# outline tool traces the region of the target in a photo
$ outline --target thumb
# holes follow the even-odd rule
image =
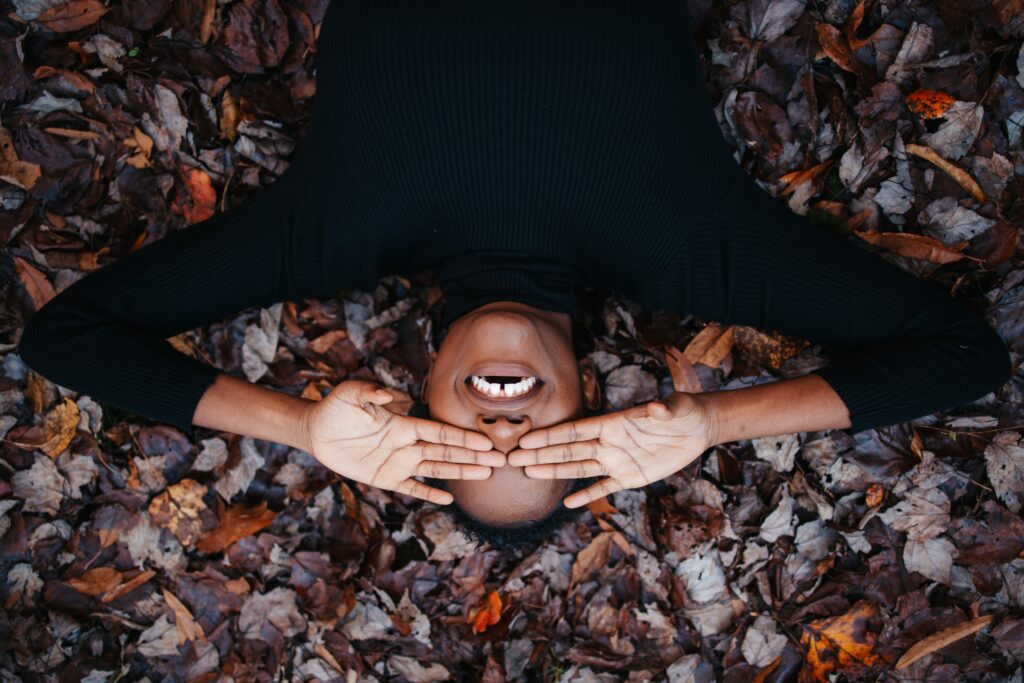
[[[648,416],[660,421],[665,421],[670,420],[673,416],[672,410],[664,403],[660,401],[652,401],[647,404],[647,409]]]

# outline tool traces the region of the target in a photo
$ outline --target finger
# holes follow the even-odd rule
[[[600,438],[603,422],[609,418],[605,415],[601,415],[563,423],[530,431],[519,440],[518,444],[521,448],[530,449],[557,444]]]
[[[417,467],[416,475],[438,479],[452,479],[479,480],[489,478],[493,468],[480,465],[425,460],[419,463]]]
[[[443,422],[428,419],[405,417],[406,422],[413,428],[417,440],[457,446],[479,451],[487,451],[493,449],[494,443],[483,433],[468,430]]]
[[[564,499],[564,504],[570,508],[577,508],[616,492],[625,488],[612,478],[608,477],[599,481],[587,488],[580,491],[575,492]]]
[[[398,492],[420,499],[441,505],[449,505],[453,500],[453,495],[449,492],[432,487],[415,479],[410,478],[401,482],[395,489]]]
[[[599,441],[594,440],[561,444],[533,449],[515,449],[508,454],[508,464],[514,466],[522,466],[570,462],[597,458]]]
[[[425,442],[421,442],[405,448],[414,450],[420,460],[429,460],[445,462],[473,464],[491,467],[503,467],[506,463],[506,455],[497,450],[481,451],[455,446]]]
[[[528,477],[538,479],[564,479],[594,477],[608,474],[603,466],[598,460],[579,460],[581,461],[527,466],[523,469]]]

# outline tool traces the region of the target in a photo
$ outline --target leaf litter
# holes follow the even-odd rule
[[[202,428],[197,439],[61,389],[27,369],[13,352],[17,323],[4,340],[0,541],[5,642],[0,661],[5,680],[600,681],[792,681],[1021,680],[1024,643],[1024,445],[1024,383],[1019,375],[995,394],[936,415],[851,436],[838,431],[774,436],[717,446],[681,473],[591,505],[533,552],[503,552],[475,542],[436,507],[338,478],[299,450]],[[692,3],[701,57],[724,133],[748,174],[822,229],[838,230],[906,270],[939,283],[991,320],[1020,362],[1024,295],[1019,243],[1024,204],[1024,5],[1008,0],[970,10],[958,2],[729,0]],[[300,140],[315,89],[316,33],[326,1],[241,0],[189,14],[162,3],[109,6],[89,0],[14,0],[0,57],[2,228],[10,259],[4,304],[9,321],[22,321],[67,285],[170,225],[193,224],[273,182]],[[396,395],[395,409],[411,410],[435,347],[430,331],[440,322],[441,293],[429,273],[383,275],[376,288],[246,311],[170,340],[178,350],[273,387],[314,399],[346,377],[379,381]],[[579,348],[596,369],[606,410],[665,396],[676,381],[705,392],[793,376],[826,362],[830,350],[764,330],[644,310],[615,292],[587,289]]]

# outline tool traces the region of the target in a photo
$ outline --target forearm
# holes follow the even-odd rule
[[[711,446],[743,439],[818,430],[847,428],[851,426],[849,411],[839,396],[824,379],[814,374],[740,389],[726,390],[694,394],[708,405],[711,424]]]
[[[304,417],[306,410],[314,401],[289,395],[257,385],[222,372],[205,392],[196,408],[193,420],[194,425],[280,443],[309,452],[310,448]]]

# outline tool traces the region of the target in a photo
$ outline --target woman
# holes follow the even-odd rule
[[[195,425],[271,439],[305,449],[335,471],[357,480],[445,504],[455,500],[470,518],[490,528],[536,526],[553,514],[574,479],[601,478],[565,500],[573,508],[620,488],[640,486],[677,471],[713,444],[750,437],[824,429],[863,430],[910,419],[980,397],[1008,380],[1011,365],[1005,343],[979,317],[935,287],[812,225],[763,192],[734,162],[707,98],[684,1],[539,0],[335,2],[327,9],[318,46],[317,91],[309,131],[291,167],[273,185],[247,202],[133,252],[64,290],[30,320],[19,345],[24,360],[47,378],[112,404],[187,429]],[[381,276],[433,268],[445,295],[444,338],[422,393],[433,420],[395,415],[382,406],[391,398],[367,382],[345,381],[318,403],[257,387],[176,352],[164,339],[249,307],[333,294],[342,288],[371,289]],[[576,420],[599,399],[584,395],[569,331],[578,311],[573,289],[590,284],[615,289],[644,306],[777,331],[847,351],[827,367],[805,376],[741,390],[694,394],[684,392],[618,413]],[[418,481],[415,476],[449,479],[443,488]]]

